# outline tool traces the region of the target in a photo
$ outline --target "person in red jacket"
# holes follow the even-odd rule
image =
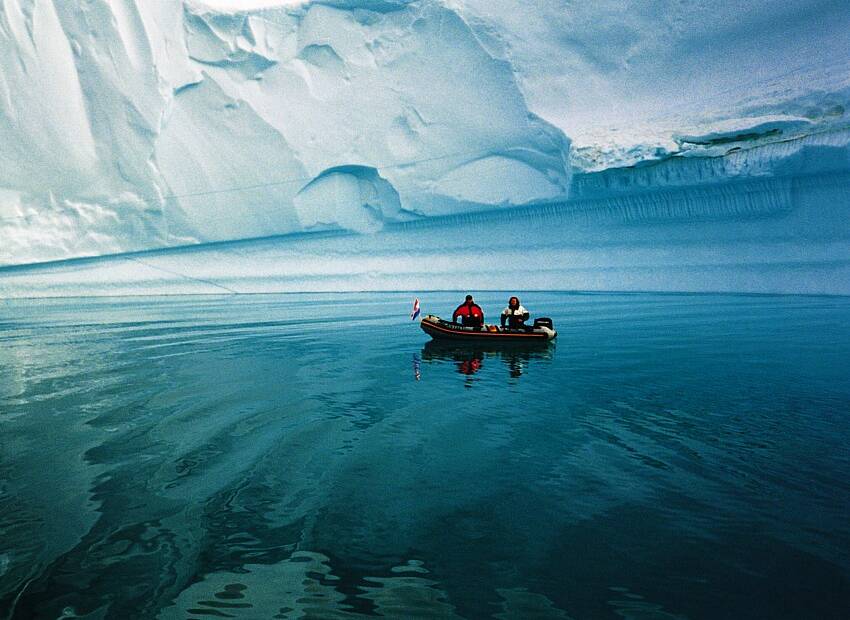
[[[483,327],[484,315],[481,307],[476,304],[471,295],[466,295],[465,302],[459,306],[455,310],[453,314],[452,321],[457,322],[458,317],[462,317],[462,326]]]

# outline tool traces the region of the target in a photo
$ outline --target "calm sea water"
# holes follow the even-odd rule
[[[850,300],[836,298],[528,293],[521,300],[534,314],[552,316],[560,335],[555,345],[539,350],[436,349],[408,318],[411,294],[304,295],[0,302],[0,618],[457,618],[847,618],[850,600]],[[462,294],[421,295],[423,311],[448,315]],[[492,318],[507,294],[480,295],[478,300]]]

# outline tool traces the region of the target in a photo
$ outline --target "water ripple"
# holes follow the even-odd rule
[[[559,342],[539,349],[461,348],[432,345],[407,317],[410,294],[342,295],[9,302],[0,318],[0,613],[21,618],[94,617],[195,618],[207,617],[644,618],[777,617],[792,609],[798,617],[841,617],[850,600],[850,450],[850,386],[845,365],[850,356],[850,302],[826,298],[524,293],[534,312],[554,317]],[[457,303],[456,294],[420,294],[425,310],[445,312]],[[477,295],[488,314],[504,302],[504,294]]]

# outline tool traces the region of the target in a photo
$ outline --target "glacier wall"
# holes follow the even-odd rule
[[[846,293],[850,111],[850,5],[832,0],[790,0],[780,9],[771,1],[698,0],[691,3],[606,0],[582,6],[549,0],[262,0],[270,9],[233,10],[228,0],[95,0],[73,4],[52,0],[0,1],[0,295],[111,294],[396,288],[511,288],[518,282],[536,288]]]
[[[392,223],[369,235],[329,231],[0,269],[0,297],[165,294],[221,294],[353,290],[501,289],[591,290],[850,294],[850,131],[836,131],[738,150],[712,158],[671,157],[645,166],[574,175],[570,200]],[[350,179],[338,183],[357,201],[363,195],[357,183]],[[362,179],[378,182],[377,175],[364,173]]]
[[[655,150],[676,148],[673,133],[701,133],[706,122],[737,120],[758,116],[799,117],[824,124],[847,109],[850,98],[850,69],[846,60],[850,42],[850,5],[843,0],[750,0],[744,3],[737,0],[599,0],[567,3],[562,0],[450,0],[450,4],[463,16],[493,55],[511,62],[530,110],[567,132],[577,149],[601,155],[604,161],[651,156]]]
[[[388,221],[526,204],[566,196],[570,180],[569,141],[563,132],[530,113],[508,62],[491,56],[464,20],[438,0],[297,2],[254,12],[222,13],[179,0],[99,0],[80,4],[47,0],[5,0],[0,11],[0,264],[15,264],[328,228],[375,231]],[[317,182],[347,165],[374,169],[383,181],[374,190],[395,200],[342,199],[314,213]]]

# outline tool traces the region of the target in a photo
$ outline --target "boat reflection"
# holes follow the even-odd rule
[[[421,357],[424,362],[453,362],[458,373],[470,377],[480,371],[484,366],[485,362],[494,359],[500,360],[506,365],[510,378],[519,378],[525,373],[533,360],[551,360],[555,349],[554,344],[548,343],[513,345],[478,344],[461,346],[455,343],[446,343],[434,340],[426,343],[422,349]]]

